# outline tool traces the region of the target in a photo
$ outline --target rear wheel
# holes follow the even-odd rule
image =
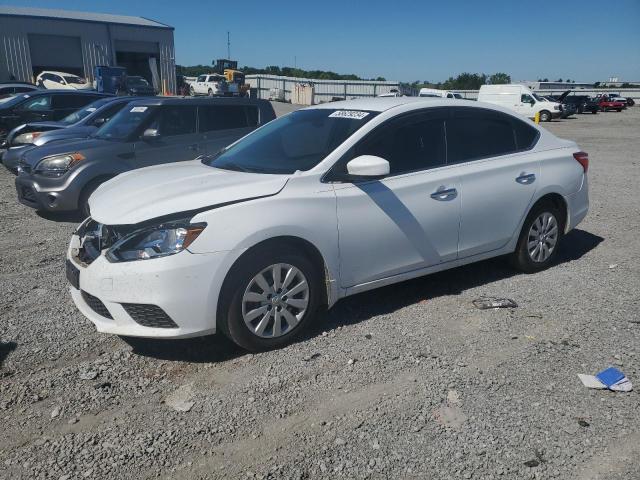
[[[213,92],[212,89],[209,89],[208,92],[208,96],[212,97],[213,96]]]
[[[623,110],[621,109],[616,109],[617,112],[621,112]]]
[[[195,97],[195,91],[192,85],[189,89],[189,95],[193,97],[194,95]]]
[[[321,300],[321,275],[318,268],[305,256],[297,252],[284,249],[266,248],[246,255],[231,271],[222,294],[218,322],[221,331],[242,348],[252,351],[263,351],[281,347],[291,343],[315,318]]]
[[[525,221],[515,251],[511,256],[510,260],[513,266],[526,273],[534,273],[548,268],[554,260],[564,231],[564,215],[551,201],[537,204],[530,212]]]
[[[548,111],[544,110],[539,113],[539,115],[540,121],[544,122],[548,122],[551,121],[552,117],[551,113]]]

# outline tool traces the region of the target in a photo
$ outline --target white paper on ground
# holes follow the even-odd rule
[[[600,382],[597,377],[593,376],[594,375],[577,374],[583,385],[589,388],[596,389],[607,389],[606,385]],[[609,390],[623,392],[628,392],[632,391],[632,384],[627,377],[625,377],[619,381],[611,386]]]
[[[625,377],[610,387],[611,390],[616,391],[624,392],[628,392],[632,391],[633,387],[631,382],[629,381],[627,377]]]

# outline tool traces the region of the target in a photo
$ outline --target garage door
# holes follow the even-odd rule
[[[83,67],[83,63],[80,37],[52,35],[29,34],[28,38],[32,64],[35,70],[39,67],[44,67],[41,69],[58,70],[74,73],[79,69],[82,75]]]

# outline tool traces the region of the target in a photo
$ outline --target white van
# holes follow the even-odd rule
[[[560,103],[546,100],[533,92],[529,87],[519,84],[503,84],[499,85],[481,85],[477,101],[495,104],[513,110],[518,113],[529,118],[534,118],[537,112],[540,114],[540,121],[551,121],[552,118],[561,117],[562,111]]]
[[[419,97],[425,97],[448,98],[452,98],[461,99],[463,98],[460,94],[445,90],[434,89],[430,88],[421,88],[419,92]]]

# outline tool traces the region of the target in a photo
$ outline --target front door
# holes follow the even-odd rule
[[[157,130],[158,137],[146,140],[140,139],[134,143],[134,160],[131,162],[140,167],[195,159],[201,153],[201,135],[197,133],[196,124],[196,106],[169,106],[165,105],[160,107],[146,128]]]
[[[460,210],[459,183],[456,166],[446,166],[446,152],[444,132],[444,116],[438,111],[403,116],[382,124],[355,147],[342,162],[360,155],[376,155],[390,162],[390,175],[382,180],[336,184],[341,286],[350,287],[456,259]]]

